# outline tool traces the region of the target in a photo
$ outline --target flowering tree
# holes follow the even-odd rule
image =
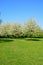
[[[35,20],[34,19],[30,19],[25,25],[25,30],[24,28],[25,32],[25,35],[27,35],[27,37],[38,37],[39,35],[40,30],[41,30],[39,26],[40,25],[37,25]]]

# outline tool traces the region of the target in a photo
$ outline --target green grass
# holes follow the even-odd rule
[[[30,41],[26,39],[0,39],[0,65],[43,65],[43,39],[38,40],[40,41],[32,40],[34,41],[30,40]]]

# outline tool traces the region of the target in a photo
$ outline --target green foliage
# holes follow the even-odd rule
[[[0,23],[1,25],[2,21],[0,18]]]

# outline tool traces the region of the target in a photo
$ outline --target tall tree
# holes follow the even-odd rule
[[[34,37],[35,35],[35,37],[39,36],[39,33],[41,29],[40,29],[39,25],[37,25],[36,21],[34,19],[30,19],[25,25],[25,35],[27,35],[27,37]]]

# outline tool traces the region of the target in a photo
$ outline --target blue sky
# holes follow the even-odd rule
[[[9,21],[14,22],[24,23],[24,21],[26,21],[30,18],[35,18],[36,19],[38,24],[43,28],[43,0],[0,0],[0,8],[1,16],[0,17],[3,21],[3,23],[8,22],[6,21],[11,22]]]

